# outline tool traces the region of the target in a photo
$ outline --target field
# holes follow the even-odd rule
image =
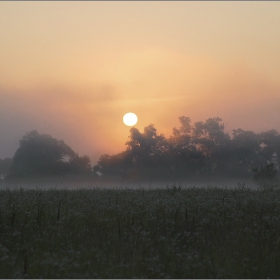
[[[224,189],[212,187],[198,188],[183,188],[179,185],[171,185],[161,189],[101,189],[103,188],[69,190],[65,189],[30,189],[0,190],[0,278],[280,278],[280,191],[251,190],[240,184],[234,189]]]

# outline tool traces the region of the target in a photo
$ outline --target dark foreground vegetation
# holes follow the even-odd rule
[[[135,190],[106,189],[48,190],[0,190],[0,278],[7,278],[280,278],[280,191],[270,189],[253,191],[240,184],[234,189],[220,189],[211,187],[182,189],[179,185],[169,186],[165,189]]]

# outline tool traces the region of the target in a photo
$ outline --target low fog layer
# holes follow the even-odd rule
[[[249,179],[240,178],[227,180],[225,179],[210,179],[201,181],[189,180],[186,179],[182,180],[172,180],[168,181],[164,180],[153,180],[147,181],[143,180],[139,181],[135,180],[111,180],[104,178],[85,179],[81,178],[78,179],[68,178],[47,177],[49,178],[28,179],[11,182],[0,181],[0,189],[4,191],[7,187],[12,190],[21,188],[26,189],[39,189],[46,190],[55,188],[59,190],[66,189],[70,190],[73,189],[92,189],[97,188],[126,189],[161,189],[172,188],[173,186],[185,188],[195,187],[198,188],[203,188],[212,187],[233,189],[242,186],[255,190],[259,189],[259,186]]]

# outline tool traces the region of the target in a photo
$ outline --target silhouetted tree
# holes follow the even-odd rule
[[[173,128],[173,135],[169,138],[169,142],[172,144],[172,148],[177,151],[188,149],[191,144],[192,137],[191,136],[191,129],[192,129],[191,125],[191,121],[189,117],[181,116],[179,119],[181,125],[179,129],[175,128]]]
[[[129,152],[128,150],[115,155],[110,156],[112,155],[105,154],[101,155],[97,163],[98,164],[94,166],[94,172],[100,172],[106,176],[118,178],[122,178],[129,177],[129,173],[130,175],[134,170],[132,162],[132,159],[130,151]]]
[[[224,125],[221,118],[216,117],[214,118],[209,118],[204,122],[196,122],[193,127],[192,132],[193,130],[193,142],[195,143],[198,150],[201,151],[204,156],[205,160],[205,170],[208,175],[212,173],[213,169],[217,167],[219,160],[218,156],[230,139],[229,135],[224,132]]]
[[[2,179],[8,174],[12,164],[12,160],[13,162],[12,158],[3,158],[5,159],[0,159],[0,175],[4,177]]]
[[[182,116],[178,118],[181,125],[178,129],[173,127],[173,133],[168,140],[169,142],[169,153],[175,176],[193,176],[196,174],[200,173],[200,171],[203,167],[203,156],[201,152],[197,148],[194,141],[193,134],[193,127],[191,121],[189,117]]]
[[[144,128],[143,134],[137,128],[131,128],[130,131],[129,141],[126,142],[127,148],[131,157],[132,163],[137,170],[139,170],[141,175],[143,176],[147,175],[151,176],[154,174],[158,174],[163,166],[165,154],[168,150],[168,142],[163,134],[158,134],[153,124],[151,124]]]
[[[162,134],[158,135],[156,130],[152,124],[145,127],[142,134],[137,128],[131,128],[130,131],[129,139],[126,143],[127,147],[126,151],[115,155],[111,155],[105,154],[101,156],[97,164],[94,168],[95,172],[99,171],[105,175],[126,178],[140,178],[155,175],[159,175],[161,168],[165,167],[164,158],[165,154],[168,150],[168,142]]]
[[[259,143],[259,138],[257,134],[252,131],[245,131],[239,128],[239,129],[233,131],[233,140],[232,138],[233,154],[232,158],[233,170],[236,175],[247,176],[252,174],[252,168],[256,167],[263,163],[260,156],[261,147]]]
[[[24,177],[46,175],[54,175],[63,174],[76,171],[80,168],[88,170],[89,166],[89,162],[88,158],[79,158],[77,154],[67,145],[62,140],[58,140],[46,134],[39,134],[35,129],[25,135],[20,141],[20,146],[17,150],[14,156],[10,171],[10,177]]]
[[[277,176],[277,170],[275,167],[274,163],[270,163],[263,166],[262,165],[259,171],[258,168],[254,168],[253,170],[254,174],[253,179],[261,188],[268,189],[272,189],[279,186],[279,182]]]
[[[263,132],[262,132],[258,134],[260,146],[261,146],[260,153],[261,158],[263,162],[267,162],[272,160],[273,156],[274,157],[276,161],[274,164],[278,165],[280,161],[280,136],[278,132],[275,129]],[[280,166],[276,166],[276,168],[278,167]]]
[[[225,176],[251,177],[253,168],[273,161],[277,169],[278,166],[280,153],[280,136],[276,130],[271,130],[257,134],[251,131],[245,131],[241,129],[233,130],[233,135],[232,139],[224,130],[225,128],[221,118],[217,117],[213,118],[209,118],[205,121],[196,122],[192,125],[190,117],[180,116],[179,119],[180,124],[179,128],[173,128],[173,133],[167,140],[162,134],[158,134],[156,128],[151,124],[144,128],[144,132],[140,132],[137,128],[131,128],[126,151],[115,155],[102,155],[99,160],[98,164],[94,167],[94,171],[101,171],[102,173],[125,177],[129,177],[128,174],[136,174],[147,179],[154,177],[187,177],[208,175]]]
[[[73,173],[77,173],[81,174],[83,173],[87,173],[91,172],[91,166],[90,159],[87,155],[79,157],[80,156],[76,156],[78,155],[74,156],[70,162],[71,170]]]

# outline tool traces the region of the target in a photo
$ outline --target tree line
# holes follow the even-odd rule
[[[94,176],[101,175],[112,178],[135,179],[198,178],[215,176],[220,177],[251,177],[258,167],[273,163],[277,169],[280,155],[280,134],[274,129],[258,133],[251,131],[245,131],[239,128],[232,131],[232,137],[225,132],[225,126],[221,118],[217,117],[192,123],[190,117],[179,116],[180,127],[173,129],[171,137],[166,138],[163,134],[159,134],[153,124],[147,125],[142,133],[135,127],[131,128],[125,150],[114,155],[105,154],[101,155],[96,165],[92,167],[88,156],[80,156],[62,140],[58,140],[46,134],[40,134],[35,130],[28,133],[20,140],[20,144],[12,159],[0,160],[0,173],[7,173],[8,178],[18,178],[70,174],[89,175]]]
[[[120,153],[113,155],[104,154],[100,158],[94,170],[109,176],[115,177],[130,178],[198,178],[215,176],[220,177],[252,177],[254,169],[267,164],[272,163],[277,167],[279,161],[280,151],[280,134],[274,129],[260,133],[256,133],[252,131],[245,131],[239,128],[234,130],[231,137],[225,131],[225,126],[220,117],[209,118],[205,121],[200,121],[192,123],[190,117],[179,116],[180,128],[174,128],[171,136],[167,138],[162,134],[158,134],[156,128],[151,124],[144,128],[143,133],[134,127],[130,129],[129,139],[126,143],[127,149]]]

